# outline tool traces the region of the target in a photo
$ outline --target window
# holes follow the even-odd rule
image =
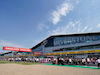
[[[98,45],[92,45],[82,46],[74,47],[64,48],[53,50],[53,52],[64,51],[76,50],[89,49],[100,48],[100,44],[96,44]]]

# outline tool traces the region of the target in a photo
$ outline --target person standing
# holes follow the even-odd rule
[[[82,58],[82,65],[85,65],[85,58]]]
[[[69,62],[70,66],[72,63],[72,59],[70,57]]]
[[[57,63],[59,66],[59,56],[57,59]]]
[[[19,56],[19,61],[20,63],[21,59]]]
[[[87,57],[87,65],[89,65],[90,61],[89,57],[88,59]]]
[[[27,57],[24,59],[24,63],[25,61],[28,62],[28,58]]]
[[[100,67],[100,58],[97,59],[98,67],[99,69]]]

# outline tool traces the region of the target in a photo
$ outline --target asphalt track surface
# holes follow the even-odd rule
[[[58,66],[47,65],[39,64],[29,65],[25,65],[10,63],[12,64],[6,63],[8,64],[0,64],[0,75],[100,75],[100,69],[96,69],[86,68],[70,67],[66,66],[68,67]]]

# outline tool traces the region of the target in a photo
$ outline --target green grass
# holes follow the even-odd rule
[[[37,63],[25,62],[26,63],[22,62],[16,62],[4,61],[0,61],[0,64],[3,64],[12,63],[24,65],[32,65],[36,64],[40,64],[42,63]]]
[[[9,63],[9,61],[0,61],[0,65],[1,64]]]

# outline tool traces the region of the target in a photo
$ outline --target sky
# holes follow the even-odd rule
[[[6,51],[2,50],[3,46],[14,47],[27,48],[31,48],[43,40],[52,35],[55,35],[75,33],[94,32],[100,32],[100,0],[0,0],[0,53],[4,53],[8,51]]]

